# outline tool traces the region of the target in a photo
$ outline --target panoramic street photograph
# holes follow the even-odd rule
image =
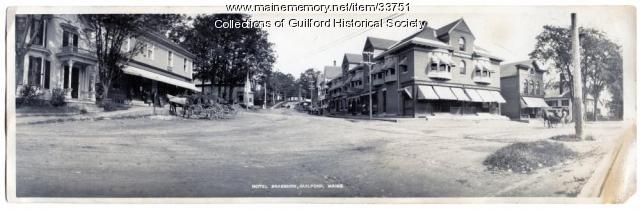
[[[598,198],[614,190],[611,181],[635,182],[635,178],[614,171],[615,165],[635,169],[635,159],[622,158],[635,150],[635,41],[635,8],[623,6],[597,7],[411,7],[411,12],[331,13],[327,14],[285,13],[271,7],[193,8],[193,13],[158,12],[85,12],[81,6],[50,13],[48,9],[22,11],[17,7],[8,27],[11,45],[7,113],[9,148],[14,155],[8,163],[12,198],[190,198],[292,197],[379,198],[503,198],[507,197]],[[410,5],[395,5],[408,10]]]

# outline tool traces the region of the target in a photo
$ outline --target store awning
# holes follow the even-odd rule
[[[546,103],[542,98],[528,97],[522,97],[522,101],[524,102],[524,107],[527,108],[536,108],[549,107]]]
[[[418,99],[423,100],[438,100],[439,98],[432,86],[426,85],[419,85],[418,88]]]
[[[484,101],[485,102],[497,102],[497,100],[490,91],[486,90],[477,89],[476,91],[477,91],[480,96]]]
[[[405,87],[402,89],[405,94],[410,98],[412,99],[413,98],[412,95],[412,86],[408,86],[406,87]]]
[[[454,87],[451,88],[452,91],[459,101],[471,101],[471,99],[464,93],[463,89]]]
[[[464,93],[465,91],[469,97],[469,100],[470,98],[472,102],[484,102],[484,100],[482,100],[482,98],[475,89],[464,89]]]
[[[438,86],[433,86],[434,89],[440,100],[457,100],[457,98],[451,90],[450,87]]]
[[[126,74],[142,77],[153,80],[172,85],[176,86],[195,91],[196,92],[200,92],[200,89],[195,86],[195,84],[189,82],[183,81],[173,78],[159,74],[148,71],[138,68],[130,66],[128,66],[122,70]]]
[[[502,96],[500,92],[496,91],[491,91],[491,92],[496,100],[497,100],[498,103],[506,103],[506,101]]]

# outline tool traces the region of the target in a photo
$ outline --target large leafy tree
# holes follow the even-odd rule
[[[317,98],[317,91],[318,91],[317,87],[319,82],[318,80],[320,75],[320,71],[316,71],[315,69],[311,68],[310,68],[301,73],[299,80],[301,90],[302,90],[303,97],[312,99],[312,102],[315,102]]]
[[[184,18],[184,15],[170,14],[83,14],[78,17],[92,30],[88,31],[93,39],[91,42],[96,53],[98,65],[98,76],[102,91],[101,98],[108,98],[109,91],[113,82],[123,74],[122,69],[128,64],[131,59],[142,51],[142,42],[135,42],[134,46],[129,50],[124,50],[123,46],[126,44],[128,39],[143,36],[148,33],[157,33],[166,36],[175,26],[179,22]]]
[[[292,74],[287,74],[280,72],[273,72],[269,79],[268,85],[271,89],[271,91],[276,93],[273,95],[282,95],[285,99],[290,96],[297,94],[297,82],[295,78]]]
[[[242,21],[251,17],[243,14],[214,14],[212,15],[198,15],[186,25],[178,29],[176,34],[173,35],[174,40],[179,40],[183,46],[196,55],[195,66],[195,76],[204,82],[208,81],[219,87],[231,87],[241,85],[245,81],[247,77],[257,81],[269,74],[276,59],[273,44],[268,41],[268,33],[260,28],[222,28],[214,27],[216,21]],[[225,88],[229,90],[228,94],[228,99],[233,99],[230,97],[232,88]],[[221,95],[221,88],[218,88],[218,95]]]
[[[579,27],[580,43],[582,83],[583,93],[582,98],[587,98],[587,95],[591,95],[594,99],[594,115],[598,110],[598,101],[603,91],[609,88],[614,83],[616,78],[621,76],[622,72],[620,63],[622,59],[616,59],[621,57],[620,46],[608,39],[604,33],[595,29]],[[547,25],[543,27],[543,32],[536,37],[536,44],[534,50],[529,54],[530,58],[535,59],[542,60],[554,67],[549,73],[558,73],[560,79],[556,81],[549,81],[545,87],[552,89],[561,89],[566,90],[570,89],[573,81],[573,75],[570,68],[571,64],[571,44],[570,29],[563,27]],[[623,100],[621,97],[615,99]]]

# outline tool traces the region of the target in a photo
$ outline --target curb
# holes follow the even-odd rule
[[[36,125],[40,124],[61,123],[65,122],[86,121],[94,121],[109,120],[130,119],[134,119],[146,117],[154,115],[153,113],[142,113],[140,114],[127,114],[123,115],[105,116],[83,117],[61,118],[43,120],[27,122],[20,123],[16,123],[16,125]]]
[[[624,141],[624,134],[616,137],[616,144],[610,152],[606,153],[606,155],[598,165],[591,176],[583,186],[577,196],[577,197],[588,198],[600,197],[606,179],[613,164],[618,157],[620,152],[621,152]]]
[[[371,119],[365,118],[357,118],[347,117],[327,115],[326,117],[335,118],[347,119],[360,120],[369,120]],[[370,120],[384,121],[388,122],[392,122],[397,123],[398,121],[397,119],[393,119],[379,118],[373,118]]]

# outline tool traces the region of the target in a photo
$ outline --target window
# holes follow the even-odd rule
[[[173,67],[173,53],[172,51],[168,51],[168,65],[169,67]]]
[[[43,58],[30,56],[29,58],[28,69],[28,84],[34,86],[40,86],[41,74],[42,63],[42,59]]]
[[[488,77],[488,71],[485,70],[482,72],[484,77]]]
[[[67,47],[71,46],[74,47],[78,47],[78,38],[79,40],[78,34],[73,33],[68,31],[63,31],[62,44],[63,47]]]
[[[432,63],[431,65],[431,69],[429,70],[433,71],[437,71],[438,64],[436,63]]]
[[[45,89],[49,89],[50,87],[50,61],[48,60],[45,61],[44,70],[44,87]]]
[[[540,95],[541,94],[540,89],[541,91],[540,86],[540,82],[536,82],[536,89],[535,93],[536,95]]]
[[[529,88],[528,81],[525,80],[524,82],[524,86],[523,91],[525,93],[527,93]]]
[[[45,46],[46,38],[46,26],[45,22],[47,22],[43,19],[39,19],[41,20],[33,20],[31,24],[31,34],[35,33],[34,39],[30,42],[34,45]]]
[[[145,53],[146,57],[152,60],[154,59],[154,53],[155,47],[154,45],[150,43],[146,43],[145,46],[145,51],[146,49]]]
[[[476,77],[481,77],[482,73],[483,72],[479,69],[476,69],[475,74]]]
[[[183,64],[183,69],[186,73],[187,71],[187,65],[188,67],[187,62],[189,61],[185,58],[184,57]]]
[[[460,74],[465,74],[466,72],[466,65],[465,61],[462,60],[459,65]]]
[[[530,83],[530,92],[528,93],[533,94],[534,94],[535,87],[535,83],[533,81],[529,81]]]
[[[466,48],[465,44],[466,46],[465,39],[462,37],[461,37],[458,42],[459,46],[459,50],[462,51],[464,51]]]
[[[394,75],[395,73],[395,69],[391,68],[389,71],[390,75]]]
[[[408,67],[405,65],[399,65],[399,66],[401,70],[401,72],[405,73],[408,72]]]
[[[569,106],[569,101],[570,100],[566,99],[561,101],[563,107],[564,106]]]

